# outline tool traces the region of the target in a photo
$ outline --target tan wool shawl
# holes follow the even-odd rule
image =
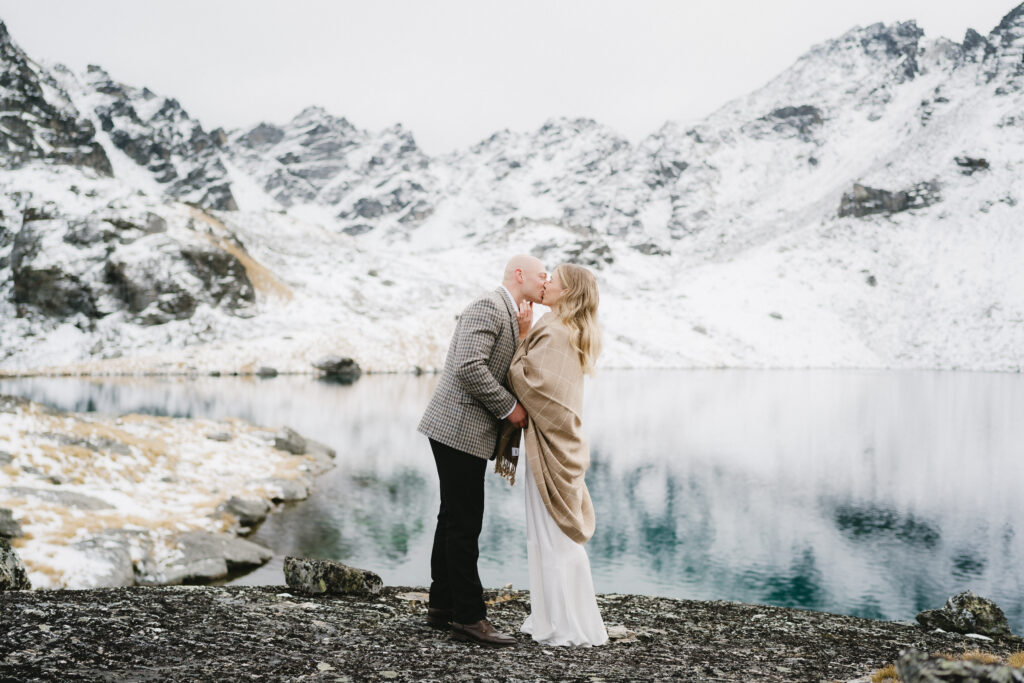
[[[546,313],[520,343],[513,358],[508,375],[509,385],[529,416],[524,442],[531,472],[548,512],[561,530],[576,543],[583,544],[589,540],[595,529],[594,509],[583,477],[590,463],[589,446],[581,425],[584,377],[577,352],[572,348],[569,331],[553,313]]]

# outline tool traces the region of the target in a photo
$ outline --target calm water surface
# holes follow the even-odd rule
[[[939,607],[948,596],[967,588],[997,600],[1017,633],[1024,627],[1024,375],[940,372],[703,370],[699,371],[605,371],[587,384],[584,423],[592,445],[592,465],[587,477],[597,516],[597,531],[588,546],[597,592],[640,593],[699,599],[723,599],[798,607],[886,619],[910,619],[922,609]],[[368,376],[348,387],[290,376],[264,380],[229,378],[105,380],[33,379],[0,381],[0,392],[22,395],[67,409],[215,418],[238,416],[266,426],[287,425],[338,450],[337,467],[320,478],[311,498],[272,515],[251,538],[274,549],[276,559],[238,582],[280,584],[283,555],[320,556],[375,570],[392,585],[426,585],[438,495],[436,474],[427,441],[414,430],[438,377]],[[528,587],[522,480],[513,487],[489,473],[480,565],[484,585]]]

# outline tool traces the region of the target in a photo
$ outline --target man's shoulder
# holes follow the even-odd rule
[[[495,291],[486,292],[480,295],[469,304],[464,310],[464,314],[474,311],[483,310],[490,312],[499,312],[505,309],[501,298],[502,294],[500,290],[493,290]]]

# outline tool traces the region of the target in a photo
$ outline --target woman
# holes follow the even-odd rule
[[[594,274],[578,265],[564,264],[557,267],[545,289],[542,303],[551,308],[531,331],[532,308],[526,303],[519,314],[520,341],[508,374],[510,385],[530,417],[524,437],[528,560],[532,611],[520,629],[544,645],[602,645],[609,639],[597,605],[589,564],[583,545],[592,536],[595,524],[593,506],[583,477],[589,464],[589,448],[581,426],[584,374],[590,374],[600,350],[600,335],[597,320],[598,290]]]

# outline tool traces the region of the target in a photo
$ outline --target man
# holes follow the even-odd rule
[[[501,286],[471,303],[461,314],[449,347],[442,375],[417,430],[428,436],[440,480],[440,502],[431,560],[431,579],[428,624],[440,628],[451,626],[454,637],[493,646],[515,645],[515,638],[497,631],[487,619],[477,567],[479,534],[481,530],[484,505],[484,476],[487,462],[494,454],[501,419],[523,428],[528,417],[506,386],[506,377],[519,337],[517,314],[521,307],[541,302],[547,277],[543,264],[534,257],[519,254],[508,261]]]

